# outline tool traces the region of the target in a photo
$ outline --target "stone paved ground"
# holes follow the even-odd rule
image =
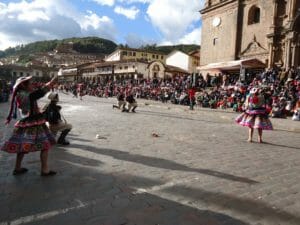
[[[73,124],[74,128],[70,136],[71,145],[67,147],[55,146],[51,152],[51,168],[58,170],[58,176],[43,179],[39,175],[39,153],[34,153],[25,157],[24,164],[29,170],[28,174],[18,177],[11,176],[15,157],[2,152],[0,156],[0,225],[16,224],[79,225],[83,224],[94,225],[251,225],[300,225],[300,123],[287,120],[273,120],[276,131],[264,133],[265,144],[251,143],[246,142],[247,129],[236,125],[232,121],[237,114],[226,112],[203,110],[188,111],[186,108],[155,103],[140,104],[136,114],[128,114],[112,109],[113,99],[100,99],[87,96],[81,101],[62,94],[61,98],[65,117]],[[7,104],[1,103],[0,107],[1,121],[7,110]],[[152,132],[157,133],[160,137],[153,137]],[[95,138],[96,134],[100,134],[100,139]],[[2,136],[4,126],[0,126]]]

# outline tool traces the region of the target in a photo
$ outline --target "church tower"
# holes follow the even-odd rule
[[[299,29],[300,13],[300,0],[294,0],[284,1],[278,0],[206,0],[204,7],[200,12],[202,16],[201,66],[213,63],[242,59],[255,58],[266,64],[266,67],[274,67],[274,66],[287,68],[300,66],[300,33]]]
[[[202,19],[201,58],[201,65],[206,65],[212,63],[235,60],[236,59],[237,37],[238,32],[239,4],[239,0],[207,0],[205,3],[205,7],[200,11],[202,15]]]

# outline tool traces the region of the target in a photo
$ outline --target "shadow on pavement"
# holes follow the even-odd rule
[[[78,141],[81,142],[92,142],[89,140],[75,137],[70,135],[69,139],[72,140]]]
[[[142,110],[141,110],[136,111],[140,114],[148,115],[149,116],[162,117],[173,118],[177,119],[193,121],[209,123],[212,123],[219,124],[223,122],[217,121],[205,120],[201,119],[197,119],[193,118],[185,117],[180,116],[168,113],[157,112]],[[227,121],[226,123],[228,123]]]
[[[72,147],[74,148],[83,149],[98,154],[110,156],[115,158],[121,160],[137,163],[148,166],[152,167],[165,169],[182,171],[189,172],[195,172],[224,179],[239,182],[250,184],[256,184],[260,182],[246,178],[225,173],[213,170],[197,168],[192,168],[166,159],[162,159],[153,157],[134,154],[118,150],[97,148],[96,147],[76,144],[73,144]]]
[[[267,219],[273,221],[273,224],[300,224],[300,215],[294,215],[290,213],[273,208],[269,205],[261,201],[257,201],[249,199],[243,199],[229,194],[212,192],[201,189],[197,189],[188,187],[180,186],[169,187],[162,191],[182,196],[188,197],[192,199],[200,199],[207,202],[211,205],[215,205],[224,209],[229,209],[238,213],[249,215],[263,219]],[[281,223],[278,221],[283,221],[286,223]]]
[[[277,144],[268,142],[263,142],[262,144],[274,146],[279,147],[292,149],[296,150],[300,150],[300,147],[290,146]]]
[[[224,214],[208,210],[201,210],[150,194],[145,193],[139,194],[134,194],[137,187],[146,187],[163,184],[162,182],[137,176],[128,175],[120,172],[113,174],[105,174],[101,172],[100,168],[86,168],[85,163],[81,165],[77,159],[73,162],[74,156],[70,152],[61,150],[62,151],[53,151],[53,156],[56,160],[51,163],[54,168],[63,169],[56,177],[43,178],[31,172],[34,168],[30,168],[29,173],[17,178],[7,179],[4,186],[5,191],[1,192],[1,205],[0,224],[14,224],[49,225],[53,224],[57,225],[64,224],[80,225],[84,224],[91,225],[153,225],[157,224],[166,225],[248,225],[244,222]],[[71,163],[69,164],[65,162],[66,159]],[[91,160],[81,157],[87,161]]]

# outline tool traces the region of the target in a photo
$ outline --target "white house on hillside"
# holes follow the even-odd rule
[[[190,73],[194,73],[197,72],[197,66],[199,66],[200,57],[199,59],[194,52],[190,54],[187,54],[183,52],[178,50],[174,50],[167,56],[166,60],[166,64],[171,66],[175,66],[187,71]]]

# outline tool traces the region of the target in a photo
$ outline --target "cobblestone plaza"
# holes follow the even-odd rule
[[[117,100],[91,97],[85,96],[83,101],[64,94],[60,94],[64,117],[74,126],[69,138],[71,145],[67,147],[56,146],[52,148],[50,155],[50,167],[58,172],[57,176],[46,178],[40,177],[39,153],[32,153],[24,157],[24,166],[30,170],[27,174],[15,177],[12,173],[16,156],[1,152],[0,157],[0,225],[20,224],[79,225],[84,224],[95,225],[300,225],[300,123],[285,119],[273,119],[274,131],[264,133],[265,144],[247,143],[247,129],[235,124],[233,119],[238,115],[229,111],[217,110],[197,109],[190,111],[186,107],[150,102],[140,101],[136,113],[122,113],[118,110],[113,110],[112,105]],[[8,104],[0,103],[1,122],[7,113]],[[3,135],[4,125],[0,125],[0,130]]]

